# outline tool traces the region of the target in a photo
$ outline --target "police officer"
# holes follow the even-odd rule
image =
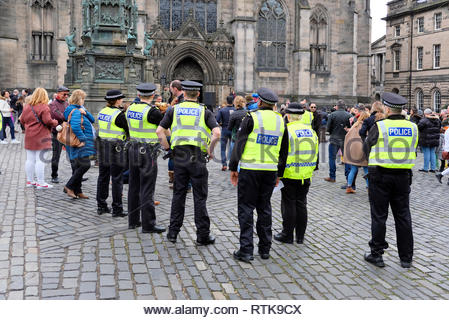
[[[212,157],[214,148],[220,137],[220,130],[213,114],[203,105],[197,103],[202,84],[191,81],[183,81],[182,86],[185,101],[169,109],[161,122],[157,132],[163,146],[166,150],[170,149],[166,137],[170,135],[169,128],[171,132],[171,146],[173,150],[174,164],[174,185],[169,230],[166,238],[171,242],[175,243],[183,223],[187,189],[190,179],[193,189],[195,222],[197,229],[197,245],[207,245],[215,243],[215,239],[210,233],[210,221],[206,206],[208,191],[208,171],[206,166],[207,156]]]
[[[159,146],[158,139],[156,132],[157,127],[163,117],[159,109],[155,106],[151,105],[156,88],[155,84],[149,83],[144,83],[137,86],[138,95],[141,101],[130,105],[126,112],[126,116],[128,123],[130,136],[129,157],[129,170],[128,215],[129,229],[134,229],[142,226],[142,233],[161,233],[165,231],[164,227],[156,225],[156,218],[154,202],[154,196],[157,174],[157,157]]]
[[[285,243],[293,243],[294,230],[296,233],[296,241],[299,245],[303,243],[307,224],[307,196],[311,182],[312,176],[317,163],[318,147],[318,138],[315,132],[310,126],[301,122],[302,117],[305,113],[305,104],[291,103],[286,110],[289,123],[286,125],[287,139],[283,139],[282,144],[288,144],[288,153],[282,153],[279,162],[279,177],[283,177],[281,180],[285,186],[281,190],[282,194],[281,207],[283,222],[283,231],[273,237],[276,240]]]
[[[240,228],[240,249],[234,252],[234,258],[241,261],[248,262],[253,259],[253,210],[256,209],[258,216],[256,226],[259,242],[259,253],[262,259],[269,259],[269,252],[271,247],[272,233],[272,213],[270,200],[274,188],[278,181],[277,177],[278,163],[285,127],[281,114],[272,111],[279,97],[270,89],[262,88],[257,91],[259,96],[258,109],[249,113],[244,119],[240,127],[230,163],[231,177],[231,182],[234,186],[238,186],[238,216]],[[236,172],[240,160],[240,173]]]
[[[369,243],[372,252],[365,254],[364,259],[378,267],[385,267],[382,256],[389,243],[385,242],[386,224],[389,206],[392,210],[396,228],[398,250],[401,266],[410,269],[413,255],[413,238],[411,217],[409,203],[410,186],[412,182],[412,169],[415,164],[418,139],[418,130],[415,124],[405,119],[401,112],[407,101],[404,97],[392,93],[383,93],[382,100],[386,110],[387,118],[379,121],[370,130],[365,143],[365,152],[369,158],[369,194],[371,210],[371,226],[372,238]]]
[[[99,126],[97,144],[99,167],[99,174],[97,182],[97,194],[96,198],[98,208],[97,213],[100,215],[111,212],[106,202],[109,192],[109,183],[112,178],[112,217],[123,217],[127,215],[123,212],[122,198],[123,186],[123,172],[126,166],[126,161],[124,149],[125,140],[129,133],[128,126],[125,114],[120,107],[125,97],[120,90],[109,90],[104,98],[107,102],[107,106],[100,111],[98,115],[98,120]]]

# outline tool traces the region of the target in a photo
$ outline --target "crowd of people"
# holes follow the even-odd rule
[[[342,187],[348,195],[356,192],[356,180],[360,167],[369,192],[373,227],[370,253],[365,256],[365,260],[379,267],[383,266],[382,253],[388,246],[385,241],[385,222],[389,204],[398,223],[398,248],[402,267],[410,267],[413,253],[413,241],[408,203],[412,173],[418,145],[424,155],[424,167],[418,171],[435,173],[439,182],[449,174],[446,164],[449,152],[449,122],[447,109],[438,114],[429,109],[422,111],[404,109],[407,101],[399,95],[385,93],[382,100],[369,105],[346,106],[344,100],[338,100],[329,114],[310,101],[288,102],[278,107],[279,97],[271,90],[263,87],[255,93],[229,95],[225,103],[215,114],[205,106],[198,103],[202,85],[196,82],[175,80],[158,95],[154,84],[144,83],[136,87],[138,95],[131,104],[124,104],[125,95],[119,90],[109,90],[105,96],[105,106],[95,118],[85,106],[86,94],[83,90],[70,91],[67,87],[60,86],[50,102],[46,89],[38,88],[32,92],[15,90],[11,96],[5,91],[1,91],[0,108],[2,117],[1,144],[7,144],[5,127],[10,127],[11,143],[20,143],[15,138],[15,119],[25,133],[27,187],[47,190],[60,182],[58,170],[61,153],[64,148],[70,160],[72,174],[62,189],[71,199],[89,199],[82,189],[85,173],[90,169],[92,159],[96,159],[99,169],[96,198],[99,215],[111,212],[113,217],[127,217],[130,230],[142,227],[142,233],[163,233],[167,228],[157,225],[154,194],[158,169],[157,158],[165,150],[165,158],[169,159],[168,168],[169,181],[173,195],[167,239],[175,244],[184,220],[186,193],[193,189],[197,245],[212,245],[216,240],[210,233],[210,222],[207,209],[208,179],[207,162],[214,157],[214,149],[217,142],[221,142],[221,171],[230,171],[231,184],[238,186],[238,216],[240,228],[240,249],[233,253],[235,259],[247,262],[253,261],[253,212],[255,208],[258,215],[256,226],[259,243],[258,252],[262,259],[268,259],[273,238],[282,243],[303,243],[307,226],[307,196],[313,175],[319,164],[319,143],[327,142],[325,132],[329,132],[329,176],[324,179],[332,184],[336,182],[337,157],[344,164],[346,182]],[[270,199],[274,189],[281,181],[283,230],[272,238]],[[51,185],[45,181],[45,153],[52,150],[51,171]],[[127,214],[123,207],[123,184],[129,182]],[[386,189],[402,191],[402,197],[395,200],[385,194]],[[61,142],[61,132],[66,129],[76,142]],[[112,212],[108,205],[109,188],[112,183]],[[438,159],[441,163],[437,173]]]

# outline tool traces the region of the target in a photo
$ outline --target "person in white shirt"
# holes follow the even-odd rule
[[[443,153],[445,152],[449,152],[449,130],[448,128],[445,132],[444,136],[444,140]],[[442,178],[445,176],[449,175],[449,168],[441,172],[437,173],[436,176],[439,182],[442,183]],[[448,181],[448,186],[449,184],[449,179]]]
[[[12,112],[14,111],[10,106],[9,101],[9,97],[10,95],[8,91],[3,91],[1,92],[0,101],[0,112],[2,113],[3,121],[2,131],[0,135],[0,144],[9,144],[6,140],[6,126],[9,126],[10,130],[11,138],[11,143],[15,144],[19,144],[20,142],[15,139],[14,125],[14,121],[12,119]]]

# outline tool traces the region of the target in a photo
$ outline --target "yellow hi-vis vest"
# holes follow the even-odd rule
[[[243,154],[242,154],[240,166],[243,169],[252,170],[273,171],[277,171],[278,162],[282,139],[285,130],[283,118],[279,113],[269,110],[258,110],[250,113],[254,122],[253,130],[248,137]]]
[[[98,135],[101,138],[105,140],[125,140],[126,136],[125,130],[115,125],[115,121],[117,117],[122,111],[117,108],[105,107],[99,112],[98,117],[99,128]]]
[[[298,121],[287,124],[287,128],[289,137],[289,150],[284,173],[283,178],[298,180],[303,180],[312,178],[317,163],[318,149],[318,138],[316,134],[309,125],[306,125]]]
[[[211,141],[211,129],[206,125],[205,118],[205,114],[206,110],[204,106],[192,101],[186,101],[174,106],[173,119],[171,130],[171,148],[184,145],[190,145],[198,147],[204,152],[206,152]]]
[[[392,120],[386,119],[377,123],[379,134],[378,141],[372,148],[369,157],[369,166],[377,166],[394,169],[412,169],[415,165],[417,145],[418,145],[418,129],[415,124],[407,120]]]
[[[3,125],[3,119],[1,111],[0,113],[0,132],[1,132]]]
[[[311,127],[314,117],[313,113],[306,110],[302,116],[301,120],[298,121],[306,125],[310,125]]]
[[[129,132],[131,140],[132,140],[144,143],[150,143],[154,144],[159,142],[156,132],[158,125],[154,124],[148,122],[148,114],[152,106],[148,104],[144,103],[137,103],[130,105],[126,112],[126,116],[129,128]]]

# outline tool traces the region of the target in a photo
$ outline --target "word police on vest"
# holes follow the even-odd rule
[[[403,136],[410,137],[413,135],[412,130],[411,128],[389,128],[389,136]]]
[[[110,122],[112,117],[111,115],[108,115],[100,113],[98,117],[98,119],[99,121]]]
[[[142,120],[143,116],[143,113],[139,112],[132,111],[128,111],[128,115],[127,113],[129,119],[138,120]]]
[[[258,134],[256,143],[260,144],[269,145],[277,145],[279,137],[270,135]]]
[[[194,116],[198,117],[200,114],[200,110],[196,108],[179,108],[177,111],[178,115],[190,116]]]
[[[313,134],[311,130],[307,129],[302,129],[300,130],[296,130],[295,132],[298,138],[299,137],[313,137]]]

